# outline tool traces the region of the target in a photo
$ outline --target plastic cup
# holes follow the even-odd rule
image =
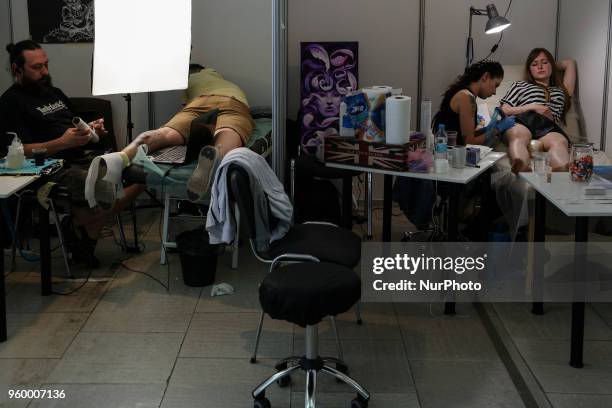
[[[457,144],[457,131],[447,131],[447,136],[448,140],[447,145],[450,146],[456,146]]]
[[[32,149],[32,152],[36,166],[42,166],[45,164],[45,160],[47,155],[47,149],[45,148],[42,148],[38,149]]]
[[[547,152],[534,152],[532,159],[532,169],[535,174],[542,177],[546,175],[549,171],[548,166],[549,168],[549,160]]]
[[[455,146],[452,151],[452,157],[451,166],[455,168],[464,168],[466,165],[466,148],[463,146]]]

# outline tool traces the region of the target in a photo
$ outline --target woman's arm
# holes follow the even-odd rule
[[[564,71],[563,78],[563,83],[566,89],[570,96],[570,97],[574,95],[577,75],[576,61],[572,59],[564,59],[558,63],[558,69]]]
[[[533,111],[554,121],[554,116],[552,112],[548,106],[534,103],[528,104],[526,105],[513,107],[507,104],[502,103],[501,108],[502,112],[507,116],[515,116],[529,111]]]
[[[483,144],[486,137],[476,130],[474,120],[477,110],[477,106],[474,97],[465,92],[458,92],[451,100],[451,108],[457,112],[459,116],[461,134],[463,135],[464,141],[467,144]]]

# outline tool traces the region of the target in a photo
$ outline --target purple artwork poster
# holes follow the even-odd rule
[[[324,137],[338,134],[340,102],[349,89],[358,90],[358,42],[301,42],[301,73],[300,136],[301,144],[308,153],[315,154],[321,158],[324,144]]]

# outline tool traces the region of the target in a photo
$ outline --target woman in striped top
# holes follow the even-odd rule
[[[555,171],[567,171],[569,161],[567,136],[558,124],[565,122],[565,115],[569,109],[575,88],[576,76],[576,68],[575,61],[568,59],[556,64],[554,58],[550,52],[543,48],[535,48],[530,52],[525,65],[525,80],[515,82],[501,101],[501,108],[505,115],[514,115],[516,119],[516,125],[505,133],[509,147],[509,154],[512,161],[512,171],[516,173],[520,171],[531,171],[529,162],[530,156],[528,148],[531,140],[539,140],[544,150],[549,153],[551,168]]]

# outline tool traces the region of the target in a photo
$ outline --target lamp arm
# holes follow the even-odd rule
[[[483,9],[477,9],[472,6],[469,12],[469,29],[467,41],[466,54],[466,70],[471,64],[473,60],[474,54],[473,48],[472,27],[472,17],[475,15],[487,15],[487,10]]]

